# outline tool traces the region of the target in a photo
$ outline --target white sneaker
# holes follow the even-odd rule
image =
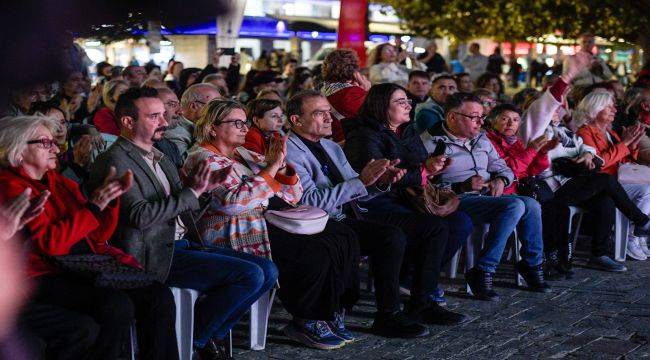
[[[631,258],[637,260],[646,260],[647,256],[641,247],[640,242],[640,237],[631,235],[628,237],[627,250],[627,255]]]
[[[648,237],[641,237],[643,238],[639,238],[640,246],[646,256],[650,257],[650,250],[648,247]]]

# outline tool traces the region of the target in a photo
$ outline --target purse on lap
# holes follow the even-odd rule
[[[619,165],[618,172],[618,179],[621,184],[641,184],[650,185],[650,168],[649,166],[633,163],[624,163]]]
[[[311,206],[304,205],[284,210],[268,210],[264,212],[264,216],[267,222],[289,233],[298,234],[310,235],[319,233],[323,231],[330,216],[324,210]]]
[[[440,188],[428,181],[426,186],[413,186],[406,189],[407,200],[411,206],[421,213],[434,215],[444,217],[456,211],[460,203],[458,196],[452,191],[448,189]]]

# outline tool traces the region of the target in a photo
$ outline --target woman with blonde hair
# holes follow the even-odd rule
[[[205,106],[194,131],[198,142],[189,152],[184,168],[191,169],[199,162],[207,160],[212,170],[221,171],[220,185],[211,194],[211,202],[205,214],[199,219],[198,227],[204,241],[217,246],[234,249],[251,261],[269,263],[265,258],[273,260],[279,272],[279,296],[284,306],[293,317],[293,321],[284,329],[287,336],[308,346],[320,349],[336,349],[354,340],[354,336],[344,327],[344,311],[349,311],[358,298],[358,272],[359,246],[354,232],[338,222],[330,221],[321,233],[310,235],[291,233],[266,222],[264,212],[268,206],[279,207],[297,204],[302,195],[301,183],[293,167],[285,162],[287,138],[271,138],[265,154],[258,154],[243,148],[251,123],[247,118],[243,105],[234,101],[213,101]],[[277,274],[265,271],[265,277],[274,281]],[[283,204],[274,206],[273,201]]]

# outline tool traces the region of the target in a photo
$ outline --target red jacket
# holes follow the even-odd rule
[[[500,156],[512,170],[517,179],[538,175],[548,168],[550,165],[547,152],[538,152],[534,149],[525,147],[522,141],[519,138],[514,144],[508,144],[505,137],[493,130],[488,130],[487,135]],[[516,192],[516,183],[515,183],[504,190],[504,194],[512,194]]]
[[[95,115],[93,118],[93,123],[99,132],[104,133],[111,134],[116,136],[120,136],[120,130],[117,123],[117,120],[113,111],[106,107],[103,107],[95,113]]]
[[[265,155],[271,137],[266,137],[260,129],[256,126],[252,126],[246,135],[245,140],[243,147],[247,149],[262,155]]]
[[[44,190],[49,190],[51,194],[45,205],[43,213],[29,223],[25,225],[25,235],[30,245],[27,273],[30,278],[53,272],[57,270],[42,258],[41,254],[55,256],[69,254],[73,246],[80,241],[86,241],[94,253],[105,253],[118,256],[124,255],[120,251],[105,244],[116,229],[118,221],[119,202],[115,201],[98,214],[93,213],[87,205],[88,201],[81,193],[77,183],[53,171],[47,172],[42,181],[30,179],[21,169],[12,168],[0,170],[0,201],[4,202],[17,197],[29,186],[32,190],[31,195],[32,199],[40,195]],[[126,259],[125,264],[130,260]]]
[[[601,130],[593,124],[586,124],[579,128],[576,134],[583,139],[584,144],[596,149],[598,156],[603,159],[604,163],[601,168],[601,172],[617,176],[619,164],[630,162],[636,159],[639,151],[638,148],[630,149],[622,142],[620,137],[611,129],[608,132],[616,144],[611,144]]]
[[[365,100],[367,93],[364,89],[358,86],[350,86],[337,91],[327,96],[328,101],[334,110],[342,116],[342,119],[338,119],[333,116],[332,131],[333,133],[332,138],[337,142],[343,141],[345,138],[340,122],[357,116],[359,109]]]

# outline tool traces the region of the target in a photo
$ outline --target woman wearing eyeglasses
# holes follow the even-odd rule
[[[280,101],[264,99],[255,99],[248,104],[247,109],[248,118],[251,124],[250,128],[246,135],[244,147],[249,150],[259,154],[265,154],[269,146],[271,139],[281,136],[281,130],[284,123],[284,116]]]
[[[429,157],[423,162],[418,161],[413,153],[407,150],[400,137],[403,128],[410,120],[411,102],[402,86],[387,83],[371,86],[367,97],[359,111],[359,118],[351,122],[351,128],[346,139],[345,154],[353,168],[358,172],[372,159],[387,159],[392,161],[394,166],[404,170],[403,177],[394,183],[386,195],[376,197],[360,204],[369,210],[363,217],[373,221],[396,225],[406,233],[408,241],[404,260],[406,269],[414,268],[411,289],[412,294],[407,313],[415,320],[431,324],[449,325],[462,322],[465,317],[447,310],[438,305],[445,302],[442,291],[437,290],[437,282],[442,264],[451,258],[468,237],[472,230],[472,222],[465,213],[455,212],[444,218],[414,211],[402,194],[407,187],[427,185],[428,179],[439,173],[446,165],[446,158],[445,154]],[[416,294],[433,294],[434,302],[416,298]],[[409,141],[420,141],[419,137]]]
[[[0,201],[5,202],[22,194],[27,190],[35,204],[44,204],[44,211],[26,224],[22,235],[29,246],[27,257],[27,275],[34,283],[34,291],[24,314],[29,330],[48,344],[49,355],[55,358],[117,359],[124,341],[128,338],[133,321],[137,319],[140,354],[147,359],[174,359],[178,357],[174,329],[174,303],[170,290],[161,284],[127,290],[119,290],[106,287],[97,287],[91,282],[63,271],[50,263],[47,257],[74,254],[94,253],[114,256],[125,265],[142,268],[134,258],[107,244],[118,224],[119,197],[131,187],[132,175],[129,171],[119,179],[113,171],[99,188],[88,197],[84,196],[76,183],[56,172],[59,148],[53,134],[57,128],[56,120],[42,116],[25,116],[5,119],[0,124]],[[44,325],[50,322],[58,327],[62,320],[71,324],[67,331],[54,331],[55,327]]]
[[[311,235],[304,235],[287,232],[266,222],[263,214],[271,198],[288,206],[297,204],[302,195],[301,183],[292,166],[285,164],[286,148],[286,138],[271,137],[263,155],[247,150],[243,146],[251,125],[246,116],[243,105],[234,101],[221,101],[208,103],[196,125],[197,143],[189,152],[184,168],[191,169],[196,163],[207,159],[212,170],[221,171],[220,185],[212,192],[210,205],[197,224],[204,242],[242,252],[241,256],[271,258],[279,270],[264,268],[266,279],[279,275],[279,296],[286,310],[293,316],[293,320],[285,329],[285,333],[291,338],[305,345],[320,349],[336,349],[354,340],[354,336],[346,329],[343,321],[345,310],[349,310],[358,298],[358,274],[359,248],[354,231],[335,221],[330,221],[322,233]]]

